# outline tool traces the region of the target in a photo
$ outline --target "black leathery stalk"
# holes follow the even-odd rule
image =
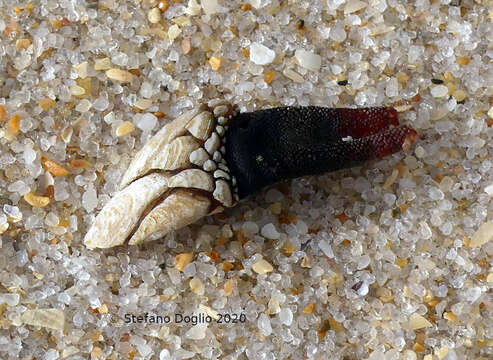
[[[264,187],[280,181],[307,175],[319,174],[353,166],[365,161],[399,151],[408,143],[412,143],[418,134],[409,126],[399,126],[396,109],[386,107],[349,109],[345,108],[309,107],[283,107],[238,114],[232,120],[226,133],[225,156],[232,175],[236,177],[239,197],[243,198]]]

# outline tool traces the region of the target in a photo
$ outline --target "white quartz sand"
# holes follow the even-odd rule
[[[493,181],[490,143],[493,137],[493,2],[486,0],[312,0],[308,1],[280,0],[57,0],[24,1],[0,0],[0,359],[287,359],[484,360],[493,358]],[[217,96],[247,111],[282,105],[355,106],[395,106],[402,122],[414,128],[421,134],[414,148],[349,170],[299,179],[266,189],[231,209],[142,246],[123,246],[107,250],[88,250],[81,242],[96,214],[115,192],[131,158],[147,139],[173,118]]]

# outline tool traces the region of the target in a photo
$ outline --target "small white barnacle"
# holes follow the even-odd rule
[[[223,178],[229,180],[230,180],[230,177],[228,173],[220,169],[215,171],[214,172],[214,178]]]
[[[204,146],[207,152],[212,155],[212,154],[220,148],[221,144],[220,136],[215,132],[213,132],[209,138],[205,141]]]
[[[233,201],[232,196],[230,185],[223,179],[220,179],[216,181],[216,185],[215,189],[213,193],[214,198],[223,204],[229,207],[233,205]]]
[[[222,156],[221,152],[217,151],[215,151],[213,155],[213,160],[216,162],[220,162],[222,160]]]
[[[301,107],[275,108],[238,114],[228,102],[222,99],[214,99],[204,105],[185,113],[163,127],[135,155],[122,179],[120,189],[100,211],[84,238],[85,245],[90,248],[107,248],[127,243],[131,245],[161,238],[170,232],[190,224],[205,216],[220,212],[260,189],[284,179],[336,170],[363,161],[384,156],[400,150],[408,150],[418,135],[409,126],[399,126],[395,109],[387,108],[347,109],[343,108]]]
[[[225,162],[223,162],[218,164],[218,167],[222,170],[226,172],[229,172],[229,168],[227,167],[224,159],[221,160]]]
[[[192,164],[196,165],[201,167],[208,159],[209,161],[209,156],[207,152],[201,147],[191,152],[189,159]]]
[[[203,165],[203,169],[208,172],[212,172],[212,171],[216,170],[217,166],[217,165],[214,161],[210,160],[206,160]]]

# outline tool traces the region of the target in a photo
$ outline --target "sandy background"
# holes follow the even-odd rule
[[[0,0],[0,358],[5,359],[400,359],[491,359],[493,355],[493,253],[491,141],[493,137],[493,3],[489,1],[312,0],[198,1],[21,1]],[[114,193],[132,156],[150,136],[177,115],[215,97],[225,98],[244,111],[284,105],[356,106],[396,106],[402,121],[416,129],[421,136],[413,150],[337,173],[299,179],[267,189],[232,209],[142,246],[89,251],[81,242],[95,215]],[[238,323],[187,324],[174,322],[176,314],[189,315],[196,313],[217,318],[229,313]],[[147,314],[170,316],[170,324],[126,323],[126,316]],[[125,70],[108,77],[107,69]]]

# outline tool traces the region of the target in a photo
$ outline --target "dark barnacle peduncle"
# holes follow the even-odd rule
[[[226,133],[225,156],[232,175],[236,177],[239,197],[243,198],[264,187],[282,180],[332,171],[353,166],[366,160],[377,158],[402,150],[407,150],[417,136],[416,131],[407,126],[399,126],[396,109],[383,107],[351,109],[345,108],[327,108],[310,106],[308,107],[283,107],[238,114],[232,120]]]

